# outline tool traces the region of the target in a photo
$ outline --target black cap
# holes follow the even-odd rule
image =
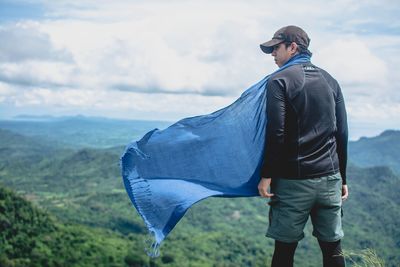
[[[280,29],[276,32],[271,40],[259,45],[261,49],[264,53],[270,54],[273,50],[273,47],[278,44],[284,42],[290,42],[288,43],[294,42],[298,45],[306,49],[308,48],[310,41],[310,39],[305,31],[299,27],[291,25],[287,26]]]

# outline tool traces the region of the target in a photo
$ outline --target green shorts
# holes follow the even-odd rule
[[[274,195],[268,204],[270,205],[269,216],[269,226],[266,236],[282,242],[296,242],[304,238],[304,228],[309,216],[311,216],[313,227],[313,235],[322,241],[331,242],[339,240],[344,236],[341,223],[342,211],[342,201],[341,197],[342,181],[340,173],[336,174],[317,178],[298,180],[293,179],[273,178],[271,185],[271,191]]]

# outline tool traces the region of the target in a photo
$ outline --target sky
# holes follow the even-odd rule
[[[211,113],[232,103],[247,89],[277,68],[271,56],[261,52],[259,44],[270,39],[276,30],[287,25],[297,25],[303,28],[311,38],[310,49],[313,53],[312,62],[327,71],[338,80],[345,98],[351,139],[355,140],[360,137],[377,135],[386,129],[400,129],[400,18],[400,3],[396,0],[334,0],[330,1],[312,0],[307,1],[233,0],[148,0],[114,1],[96,0],[67,1],[37,0],[0,0],[0,119],[9,119],[20,114],[39,115],[68,116],[80,115],[127,119],[161,120],[174,121],[185,117]]]

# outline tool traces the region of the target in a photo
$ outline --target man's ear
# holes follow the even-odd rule
[[[290,44],[290,52],[293,56],[296,52],[297,54],[298,48],[298,47],[297,43],[293,42]]]

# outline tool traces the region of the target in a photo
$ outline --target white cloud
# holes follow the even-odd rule
[[[352,105],[349,109],[349,111],[353,119],[353,120],[364,121],[362,122],[373,121],[390,120],[394,117],[397,117],[400,112],[400,103],[379,103],[381,102],[375,103],[361,102],[356,105]]]
[[[370,50],[367,44],[357,38],[350,36],[340,39],[338,39],[321,47],[315,54],[315,60],[322,63],[321,64],[324,68],[334,74],[339,81],[345,86],[358,85],[364,85],[386,87],[387,85],[388,68],[384,60],[380,58]]]
[[[14,100],[17,108],[38,107],[42,106],[58,114],[57,110],[69,110],[73,109],[77,113],[90,110],[92,112],[103,115],[105,111],[118,114],[117,117],[130,119],[134,118],[141,119],[133,114],[146,114],[145,119],[155,119],[151,116],[163,114],[163,119],[168,119],[175,120],[179,118],[178,114],[186,116],[191,116],[210,113],[229,104],[235,100],[234,98],[221,97],[217,96],[212,97],[208,96],[195,95],[153,94],[149,95],[144,93],[113,91],[100,91],[65,88],[56,91],[44,88],[36,88],[32,90],[19,92],[5,91],[0,86],[0,97],[11,93],[20,94]]]
[[[73,107],[90,107],[96,104],[96,100],[101,96],[97,92],[88,90],[66,89],[58,90],[56,91],[44,88],[37,88],[28,91],[24,91],[18,99],[16,103],[17,106],[39,105],[64,107],[68,106]]]
[[[255,41],[257,25],[253,21],[223,20],[216,14],[207,14],[207,21],[204,16],[186,15],[179,15],[167,18],[164,11],[160,10],[145,20],[131,20],[115,23],[95,23],[91,21],[61,21],[42,25],[42,29],[50,34],[54,43],[61,47],[63,44],[72,53],[84,79],[88,77],[98,77],[97,81],[92,79],[92,87],[104,86],[114,88],[121,84],[130,86],[133,91],[137,89],[150,91],[161,89],[165,91],[178,92],[189,92],[201,94],[207,94],[211,90],[215,93],[225,94],[238,93],[245,86],[251,81],[261,78],[260,72],[261,62],[256,63],[255,55],[262,56],[258,48],[259,39]],[[247,59],[248,64],[243,65],[243,58]],[[242,36],[236,35],[239,29]],[[168,8],[169,12],[174,9]]]
[[[272,61],[265,58],[258,48],[258,44],[266,39],[265,35],[267,31],[272,35],[278,26],[272,19],[280,14],[274,10],[287,10],[289,17],[294,20],[303,19],[303,23],[310,25],[313,18],[304,17],[305,5],[301,3],[278,2],[274,9],[262,1],[256,1],[257,8],[245,2],[237,1],[230,2],[229,9],[226,8],[227,1],[210,2],[199,3],[194,1],[165,3],[161,1],[145,2],[137,2],[115,1],[112,5],[105,1],[101,1],[96,4],[89,2],[71,4],[68,0],[55,3],[48,3],[50,10],[49,16],[68,16],[73,18],[43,21],[37,28],[48,35],[55,48],[68,51],[75,60],[74,79],[79,86],[96,89],[119,89],[146,92],[167,92],[204,94],[237,95],[249,85],[274,69]],[[326,60],[327,66],[335,70],[345,67],[339,74],[339,78],[350,84],[368,82],[364,77],[372,77],[370,64],[363,64],[373,59],[373,64],[378,63],[378,71],[385,72],[382,62],[373,57],[367,46],[359,42],[356,37],[350,42],[338,40],[318,53]],[[334,1],[336,3],[307,5],[307,8],[319,10],[314,17],[334,14],[346,6],[346,12],[360,8],[356,1]],[[357,59],[349,64],[349,58]],[[50,80],[47,84],[57,84]],[[354,74],[350,75],[349,68]]]
[[[54,89],[60,86],[65,86],[74,84],[74,75],[76,70],[73,65],[60,62],[31,61],[26,61],[23,63],[6,63],[0,64],[0,80],[7,83],[12,84],[28,86],[47,86]]]
[[[350,118],[364,121],[364,114],[369,113],[374,118],[382,118],[382,113],[399,123],[396,114],[400,95],[397,85],[400,81],[397,74],[400,69],[398,22],[389,23],[399,8],[395,1],[367,1],[361,2],[353,0],[319,1],[241,1],[237,0],[205,1],[119,1],[41,1],[46,8],[45,17],[39,21],[25,21],[0,25],[0,31],[8,42],[0,53],[0,79],[19,92],[12,97],[21,105],[43,105],[52,110],[74,108],[89,111],[96,110],[102,114],[132,117],[144,115],[148,118],[178,118],[183,116],[208,113],[230,103],[248,87],[276,68],[271,57],[262,53],[257,45],[270,37],[279,27],[290,24],[299,24],[310,34],[314,63],[330,72],[341,84],[346,98]],[[17,40],[22,45],[10,46],[11,40]],[[3,101],[12,96],[3,94]]]
[[[0,103],[4,102],[12,97],[15,93],[15,89],[11,86],[5,83],[0,82]]]
[[[3,26],[0,25],[0,49],[0,62],[22,62],[28,60],[62,61],[71,62],[72,60],[71,56],[66,50],[58,50],[53,47],[48,34],[39,31],[39,23],[30,21],[26,22],[21,22],[14,24],[10,24]]]
[[[36,22],[28,21],[26,22],[19,22],[15,24],[7,24],[0,27],[0,81],[11,84],[29,86],[38,85],[51,87],[64,86],[73,82],[70,77],[74,75],[75,68],[71,54],[65,49],[59,49],[54,46],[50,39],[50,35],[40,30],[40,23]]]

